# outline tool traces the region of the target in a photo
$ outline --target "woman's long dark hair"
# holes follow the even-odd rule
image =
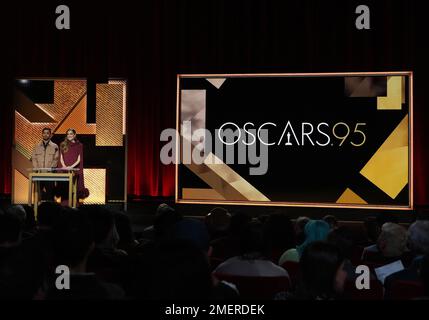
[[[67,153],[69,149],[70,142],[67,138],[67,135],[69,131],[72,131],[76,136],[76,132],[75,129],[70,128],[66,131],[66,135],[64,141],[60,143],[60,148],[63,153]]]
[[[304,250],[300,260],[300,265],[302,274],[303,288],[306,294],[313,298],[320,298],[325,299],[334,298],[336,294],[334,284],[337,272],[344,261],[344,258],[340,250],[333,244],[323,241],[317,241],[308,245]]]

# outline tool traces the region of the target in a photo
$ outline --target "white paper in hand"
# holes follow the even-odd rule
[[[390,275],[394,273],[398,272],[404,269],[404,267],[401,261],[402,260],[399,260],[392,263],[374,269],[374,270],[379,281],[383,283],[384,284],[385,279]]]

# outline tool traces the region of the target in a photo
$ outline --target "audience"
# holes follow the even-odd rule
[[[3,211],[0,211],[0,246],[5,249],[18,247],[21,242],[22,238],[22,222],[18,215],[13,214],[9,212],[3,213]]]
[[[339,250],[341,254],[344,258],[344,269],[347,273],[348,279],[352,280],[356,278],[356,274],[355,271],[356,267],[352,264],[351,260],[353,255],[353,253],[355,246],[352,233],[350,231],[347,227],[342,226],[331,230],[328,235],[327,242],[335,245]]]
[[[212,257],[223,261],[229,258],[239,255],[241,251],[240,248],[240,237],[244,228],[249,224],[251,220],[250,216],[244,213],[236,213],[231,216],[229,228],[226,236],[211,241],[212,251]]]
[[[38,255],[31,251],[25,249],[22,245],[22,221],[19,216],[9,211],[6,213],[0,212],[0,298],[15,299],[32,299],[41,285],[43,280],[44,272],[43,265]]]
[[[12,215],[15,215],[20,221],[22,226],[23,224],[24,226],[26,219],[26,212],[23,206],[21,205],[13,205],[8,208],[6,212]]]
[[[422,259],[424,255],[429,255],[429,220],[418,220],[411,225],[408,230],[408,246],[410,250],[414,253],[415,257],[413,263],[418,263],[420,259]]]
[[[371,251],[377,250],[376,246],[375,244],[381,231],[381,227],[378,223],[376,218],[374,217],[367,217],[364,221],[364,229],[366,237],[366,241],[364,251]]]
[[[411,253],[414,257],[410,265],[403,270],[392,274],[387,277],[384,284],[387,291],[391,288],[392,283],[399,280],[414,281],[421,281],[420,272],[422,265],[422,261],[425,255],[429,254],[429,220],[416,220],[408,229],[408,247]]]
[[[305,216],[301,216],[296,219],[294,227],[295,233],[296,244],[299,245],[303,243],[305,239],[305,237],[304,230],[306,225],[310,220],[309,218]]]
[[[182,219],[182,216],[170,206],[164,203],[159,205],[156,211],[155,217],[153,225],[145,229],[143,236],[143,238],[150,240],[159,239],[163,237],[164,235],[168,233],[169,229]]]
[[[117,231],[113,212],[101,206],[89,206],[87,207],[83,207],[79,210],[86,215],[92,227],[93,232],[94,248],[92,249],[87,261],[87,267],[88,271],[93,272],[101,279],[110,282],[122,285],[123,280],[128,271],[128,265],[127,252],[116,247],[119,242],[119,235]]]
[[[145,270],[142,281],[137,282],[142,291],[137,297],[141,298],[157,300],[161,299],[182,300],[202,300],[210,298],[211,292],[213,287],[208,260],[203,251],[192,243],[192,241],[184,239],[173,239],[164,241],[158,245],[148,257],[150,267]]]
[[[38,209],[38,217],[37,224],[32,237],[28,238],[23,241],[23,248],[27,251],[38,257],[47,273],[53,272],[55,267],[54,260],[54,243],[53,232],[64,217],[65,210],[59,204],[52,202],[43,202]]]
[[[304,248],[300,261],[300,267],[302,275],[302,279],[294,293],[285,296],[287,300],[332,300],[338,298],[343,292],[347,275],[346,271],[344,271],[344,266],[345,260],[339,249],[333,244],[321,241],[316,241],[309,244]]]
[[[227,231],[230,225],[231,215],[226,209],[220,207],[216,207],[209,212],[205,218],[205,222],[211,239],[213,240],[227,235]]]
[[[97,278],[94,273],[88,272],[87,267],[88,258],[95,247],[95,237],[96,233],[88,216],[90,210],[80,211],[76,211],[72,209],[65,209],[64,217],[57,227],[54,231],[54,242],[55,264],[68,267],[70,272],[70,286],[68,290],[58,288],[56,278],[51,275],[48,280],[48,287],[46,295],[46,299],[77,300],[83,299],[87,300],[98,299],[120,299],[124,297],[124,293],[122,289],[117,286],[106,283]]]
[[[263,252],[264,245],[263,240],[262,226],[258,223],[254,222],[249,224],[242,230],[241,237],[240,248],[241,254],[237,256],[228,259],[217,267],[214,272],[215,273],[242,276],[289,276],[286,270],[278,266],[266,258]]]
[[[384,214],[379,214],[375,217],[369,217],[364,221],[365,231],[367,235],[367,242],[368,246],[364,248],[364,252],[377,252],[379,251],[376,243],[381,231],[383,225],[388,222],[394,223],[398,222],[396,216],[388,216]]]
[[[281,256],[279,260],[279,265],[283,265],[287,261],[299,262],[300,257],[306,246],[307,246],[313,242],[318,241],[326,240],[327,237],[330,230],[329,224],[322,220],[311,220],[306,223],[304,230],[304,242],[296,247],[288,250],[284,252]]]
[[[204,223],[194,219],[183,218],[170,228],[170,232],[159,242],[141,254],[140,258],[137,262],[138,266],[135,270],[134,282],[131,286],[130,292],[133,297],[154,300],[165,299],[188,300],[200,300],[229,298],[233,299],[237,297],[237,292],[227,284],[212,277],[210,272],[209,259],[211,252],[209,233]]]
[[[381,253],[383,257],[390,259],[394,259],[399,258],[407,251],[407,230],[403,227],[395,223],[387,222],[382,227],[381,233],[377,241],[377,246]]]
[[[407,246],[408,238],[406,229],[398,224],[390,222],[387,222],[382,225],[381,232],[377,240],[376,247],[370,250],[364,250],[362,260],[373,263],[386,264],[398,260],[402,260],[403,264],[408,265],[411,259],[411,255],[408,251]]]
[[[128,215],[119,211],[114,212],[114,216],[115,224],[119,238],[119,241],[117,245],[117,248],[122,250],[126,252],[134,252],[139,243],[136,239],[132,228],[130,219]]]
[[[336,229],[338,226],[338,222],[336,217],[332,215],[326,215],[324,218],[323,216],[323,220],[328,223],[331,229]]]
[[[264,251],[266,255],[272,262],[277,263],[282,253],[290,249],[295,247],[295,239],[293,225],[290,219],[284,214],[272,214],[268,216],[263,225],[263,242],[265,246]]]
[[[406,269],[389,275],[384,282],[384,298],[389,299],[392,294],[392,284],[399,280],[407,280],[425,286],[424,298],[429,297],[428,279],[429,233],[429,221],[417,220],[407,228],[396,223],[395,218],[379,216],[365,221],[366,235],[366,248],[361,258],[357,238],[350,226],[340,225],[334,216],[328,215],[321,220],[312,220],[301,216],[293,224],[286,214],[270,213],[253,219],[246,213],[231,214],[223,208],[215,208],[203,219],[185,218],[168,205],[162,204],[157,208],[153,225],[145,231],[141,242],[136,241],[129,215],[100,206],[82,206],[78,209],[70,209],[48,201],[39,206],[37,224],[29,207],[10,206],[0,212],[0,299],[77,299],[81,300],[116,299],[138,299],[184,301],[216,299],[237,299],[241,295],[235,284],[217,280],[224,279],[250,279],[272,277],[288,277],[292,284],[290,290],[277,295],[276,299],[301,300],[330,300],[350,297],[349,286],[356,278],[355,268],[358,264],[383,265],[400,259]],[[57,268],[60,264],[70,270],[70,290],[59,290]],[[372,268],[370,281],[377,281]],[[296,261],[282,268],[286,261]]]

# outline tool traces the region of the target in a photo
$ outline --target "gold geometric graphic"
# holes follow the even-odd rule
[[[22,92],[16,88],[14,90],[14,102],[15,110],[19,113],[25,118],[31,122],[55,122],[55,120],[42,110],[39,105],[36,104],[30,99]]]
[[[186,165],[189,169],[226,200],[242,201],[271,201],[252,185],[215,155],[211,151],[204,160],[202,164],[191,163]]]
[[[14,189],[13,191],[15,195],[14,199],[14,203],[17,204],[27,204],[28,202],[28,192],[29,179],[22,174],[22,173],[17,170],[14,170]]]
[[[349,188],[346,188],[345,190],[335,203],[342,204],[367,204],[367,202]]]
[[[363,168],[360,173],[380,189],[383,191],[393,199],[395,199],[400,192],[408,183],[408,158],[409,154],[408,145],[408,114],[403,119]]]
[[[86,92],[86,80],[54,80],[54,104],[35,104],[43,111],[54,119],[57,123],[63,120],[67,115],[70,111],[82,97]]]
[[[106,84],[96,84],[96,121],[97,127],[96,146],[123,146],[123,135],[124,91],[124,84],[118,83],[110,83]]]
[[[220,89],[220,88],[226,80],[226,78],[207,78],[206,80],[209,82],[218,89]]]
[[[189,161],[183,161],[183,154],[181,154],[182,161],[192,172],[209,185],[212,189],[208,189],[203,192],[195,189],[182,191],[183,195],[188,198],[195,196],[199,198],[203,197],[207,200],[217,200],[222,197],[223,200],[246,201],[270,201],[269,199],[210,151],[202,164],[185,164]],[[191,147],[191,155],[195,148],[199,148],[199,152],[203,152],[202,144],[190,140],[195,131],[206,127],[206,90],[181,90],[181,115],[182,123],[188,120],[191,124],[191,128],[181,125],[181,134],[184,143]],[[219,88],[226,79],[206,79]],[[201,141],[205,141],[205,136],[203,136]],[[214,83],[209,80],[215,80]],[[212,196],[214,198],[206,198]]]
[[[54,133],[65,134],[68,129],[71,128],[75,129],[77,133],[82,134],[90,135],[91,134],[96,134],[96,125],[91,123],[87,123],[87,95],[85,94],[79,101],[76,105],[60,125],[56,128]]]
[[[106,169],[88,169],[84,168],[84,181],[85,187],[90,190],[90,195],[82,202],[85,204],[106,204]]]
[[[49,123],[31,122],[21,115],[19,112],[15,111],[15,141],[20,147],[19,151],[28,159],[30,159],[32,151],[35,145],[40,142],[42,129],[46,127],[54,130],[56,123]]]
[[[405,80],[404,76],[388,76],[387,79],[387,97],[377,97],[377,110],[401,110],[402,106],[402,103],[405,103]]]

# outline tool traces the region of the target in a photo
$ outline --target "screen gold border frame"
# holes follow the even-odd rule
[[[116,204],[122,203],[124,211],[127,211],[128,204],[127,200],[128,196],[128,117],[129,113],[128,98],[128,79],[124,78],[116,77],[108,77],[107,81],[125,81],[125,97],[124,101],[125,107],[125,119],[123,120],[125,124],[125,139],[124,143],[125,151],[125,155],[124,159],[125,163],[124,168],[125,172],[124,177],[124,198],[119,200],[114,200],[111,202],[106,202],[105,205]],[[14,77],[13,81],[26,80],[60,80],[81,81],[83,80],[87,82],[89,77],[47,77],[49,76],[38,77],[21,75]],[[11,178],[11,203],[14,204],[14,188],[13,165],[13,153],[12,151],[11,162],[12,175]],[[12,149],[16,146],[15,137],[15,111],[16,107],[13,105],[13,111],[12,119],[13,123],[12,134]]]
[[[273,206],[278,207],[310,207],[333,208],[367,209],[402,210],[413,210],[414,206],[414,191],[413,168],[413,111],[413,71],[391,71],[387,72],[338,72],[316,73],[248,73],[226,74],[177,74],[176,111],[176,129],[180,134],[180,80],[188,78],[226,78],[269,77],[322,77],[345,76],[409,76],[408,88],[409,100],[409,161],[409,202],[408,206],[369,205],[355,205],[328,203],[294,202],[273,202],[241,201],[223,201],[201,200],[189,200],[179,199],[178,194],[178,182],[180,139],[176,139],[175,187],[175,202],[181,204],[202,204],[225,205]]]

